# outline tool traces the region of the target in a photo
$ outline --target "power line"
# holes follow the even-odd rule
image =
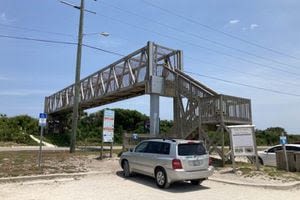
[[[77,43],[73,42],[69,42],[53,40],[42,39],[34,38],[24,37],[12,36],[4,35],[0,34],[0,37],[5,38],[15,39],[22,40],[32,41],[48,43],[63,44],[73,45],[77,45]],[[91,46],[92,45],[81,44],[84,46],[88,48],[99,50],[103,52],[104,52],[115,55],[120,56],[126,56],[122,54],[121,54],[108,50],[97,47]]]
[[[97,50],[111,54],[123,57],[125,57],[125,55],[115,52],[108,50],[107,50],[97,47],[84,44],[82,45],[85,46],[85,47]]]
[[[187,35],[203,40],[222,47],[229,49],[252,56],[260,59],[273,62],[278,64],[288,66],[297,69],[299,69],[300,68],[286,63],[285,63],[269,58],[259,55],[249,52],[239,48],[233,47],[229,45],[207,38],[195,33],[186,31],[182,29],[172,26],[168,24],[164,23],[154,20],[153,19],[133,12],[111,4],[104,2],[101,3],[112,8],[128,14],[142,18],[146,20],[170,29],[184,34]]]
[[[183,72],[190,74],[196,75],[199,76],[204,77],[215,80],[228,83],[237,85],[251,88],[266,91],[271,92],[273,93],[286,95],[300,97],[300,94],[297,94],[285,92],[280,91],[268,88],[261,87],[253,85],[246,84],[238,82],[228,80],[219,78],[206,75],[201,74],[188,71],[184,70]],[[125,56],[125,55],[112,51],[107,51],[115,55],[121,56]],[[104,50],[96,47],[90,46],[88,47],[90,47],[97,50],[103,51]],[[106,49],[105,52],[107,52]],[[89,45],[84,45],[87,46]]]
[[[300,97],[300,95],[291,93],[283,92],[267,88],[260,87],[237,82],[231,81],[210,76],[196,73],[188,71],[183,71],[186,73],[193,74],[199,76],[208,78],[224,82],[238,85],[256,89],[272,92],[274,93],[287,95],[292,96]],[[5,38],[17,39],[22,40],[36,41],[40,42],[53,43],[60,44],[77,45],[77,43],[71,42],[58,41],[41,39],[33,38],[21,37],[13,36],[1,35],[0,33],[0,37]],[[119,56],[126,56],[122,54],[114,51],[107,50],[100,48],[84,44],[82,45],[84,46],[93,49],[97,50],[111,54]]]
[[[291,82],[287,81],[280,80],[280,82],[277,78],[273,78],[269,76],[267,77],[262,76],[261,74],[251,73],[236,69],[236,68],[229,66],[223,66],[212,63],[205,61],[202,60],[197,58],[194,58],[190,56],[185,55],[185,58],[196,61],[197,62],[204,63],[202,64],[214,66],[214,68],[222,69],[223,71],[227,71],[228,69],[234,72],[236,72],[245,75],[257,78],[258,77],[262,79],[266,79],[266,78],[270,80],[276,81],[277,85],[278,83],[282,83],[290,85],[300,86],[300,83]]]
[[[213,49],[194,43],[184,40],[180,39],[176,37],[152,30],[133,24],[129,23],[125,21],[108,16],[101,14],[98,13],[98,15],[117,22],[123,24],[142,30],[146,32],[151,32],[166,38],[175,40],[188,45],[197,47],[215,53],[227,56],[233,58],[249,63],[257,65],[262,67],[271,69],[286,73],[295,76],[300,76],[300,74],[283,69],[256,62],[251,60],[236,56],[233,55],[228,53],[224,53],[224,52]]]
[[[196,45],[200,48],[203,48],[209,51],[213,51],[212,52],[224,55],[247,62],[257,65],[259,65],[268,68],[277,70],[294,75],[300,75],[296,73],[285,70],[283,70],[280,68],[274,67],[259,63],[243,58],[231,55],[231,54],[226,53],[215,50],[205,47],[198,45]],[[40,30],[36,29],[21,27],[8,25],[0,24],[5,26],[10,27],[26,30],[39,32],[51,34],[63,35],[67,36],[71,36],[72,35],[62,33],[45,31]],[[269,60],[276,63],[285,65],[293,67],[296,67],[283,63],[279,62],[275,60],[269,59],[264,58],[264,57],[247,52],[239,49],[235,49],[235,50],[246,53],[246,54],[258,57],[262,59]],[[143,17],[144,16],[139,15],[129,11],[125,11],[119,7],[108,4],[106,5],[108,5],[115,8],[116,9],[121,10],[124,12],[128,12],[133,15],[141,17]],[[154,20],[151,21],[153,21],[162,25],[168,26],[168,27],[174,29],[172,30],[181,31],[175,27],[170,26],[169,25],[154,21]],[[181,42],[188,43],[185,41],[177,39],[179,38],[172,37],[172,38],[180,41]],[[218,45],[225,46],[228,48],[232,48],[230,47],[221,43]],[[194,45],[195,47],[195,44],[187,43],[190,45]],[[165,37],[169,37],[170,36],[162,35]],[[143,18],[150,20],[152,20],[149,18]],[[142,29],[146,31],[150,31],[152,30],[148,30]],[[211,42],[215,43],[216,42],[211,40]],[[182,31],[185,33],[190,34],[184,31]],[[158,32],[154,32],[157,34],[158,34]],[[137,27],[135,28],[139,28],[141,27]],[[193,35],[196,36],[198,35]]]
[[[178,14],[178,12],[175,12],[165,8],[163,8],[159,6],[144,0],[141,1],[148,5],[160,10],[164,12],[175,16],[183,19],[189,22],[196,24],[205,28],[212,31],[216,32],[220,34],[226,35],[226,36],[240,41],[262,49],[267,50],[271,52],[275,53],[279,55],[285,56],[299,61],[300,59],[292,55],[287,54],[282,52],[259,44],[242,38],[228,33],[215,28],[205,24],[203,24],[191,18],[189,18],[183,15]]]
[[[56,40],[41,39],[28,37],[24,37],[14,36],[4,35],[0,34],[0,37],[5,38],[15,39],[22,40],[34,41],[48,43],[64,44],[73,45],[77,45],[77,43],[73,42],[58,41]]]
[[[202,74],[192,72],[188,71],[183,71],[186,73],[191,74],[202,77],[208,78],[210,79],[219,81],[228,83],[233,84],[250,88],[266,91],[278,94],[281,94],[291,96],[300,97],[300,94],[291,93],[285,92],[280,91],[268,88],[261,87],[253,85],[247,84],[242,83],[228,80],[215,77]]]
[[[233,84],[250,88],[266,91],[278,94],[293,96],[300,97],[300,94],[291,93],[285,92],[280,91],[268,88],[261,87],[253,85],[247,84],[242,83],[228,80],[219,78],[206,75],[193,72],[187,71],[186,70],[182,72],[184,72],[190,74],[196,75],[202,77],[204,77],[215,80],[228,83]],[[125,55],[118,53],[114,51],[107,51],[105,50],[104,52],[112,53],[112,54],[120,56],[125,56]],[[90,48],[102,51],[104,50],[96,47],[90,46],[89,46]],[[87,46],[89,45],[84,45]]]
[[[10,25],[0,23],[0,26],[11,28],[16,29],[30,31],[42,33],[57,35],[67,36],[70,37],[74,37],[73,35],[64,33],[56,32],[41,30],[42,29],[29,28],[20,26]]]

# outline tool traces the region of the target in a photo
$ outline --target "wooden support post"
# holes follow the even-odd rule
[[[112,158],[113,146],[113,142],[111,142],[110,147],[110,158]]]
[[[231,131],[226,128],[226,129],[229,133],[230,139],[230,143],[231,151],[230,155],[232,163],[233,171],[235,174],[236,170],[236,165],[235,161],[234,152],[232,140],[232,135]]]
[[[221,149],[222,153],[222,167],[226,166],[225,165],[225,154],[224,150],[225,140],[225,136],[224,129],[225,128],[221,127],[222,139],[222,151]]]
[[[103,140],[103,132],[102,130],[102,136],[101,145],[100,158],[102,161],[103,157],[103,143],[104,145]]]

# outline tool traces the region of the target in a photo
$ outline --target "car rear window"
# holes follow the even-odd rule
[[[169,154],[170,150],[170,145],[169,143],[159,142],[149,142],[146,153],[164,154]]]
[[[178,147],[178,155],[180,156],[197,155],[202,155],[206,154],[206,151],[202,143],[188,143],[184,144],[179,144]]]

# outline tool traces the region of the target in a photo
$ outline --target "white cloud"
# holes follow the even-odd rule
[[[240,20],[236,19],[232,19],[234,20],[230,20],[229,23],[232,24],[236,24],[240,22]]]
[[[251,24],[250,26],[250,30],[251,28],[252,30],[260,26],[257,24]]]
[[[16,20],[10,19],[8,18],[5,12],[2,12],[0,15],[0,23],[7,24],[9,24],[15,21]]]
[[[37,95],[41,95],[50,94],[50,92],[45,90],[36,90],[32,89],[34,90],[14,90],[0,91],[0,96],[20,96]]]

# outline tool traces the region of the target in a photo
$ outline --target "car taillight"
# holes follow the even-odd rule
[[[182,165],[180,160],[178,159],[173,159],[172,162],[172,166],[174,170],[177,169],[182,169]]]
[[[212,165],[212,159],[213,158],[209,157],[209,165]]]

